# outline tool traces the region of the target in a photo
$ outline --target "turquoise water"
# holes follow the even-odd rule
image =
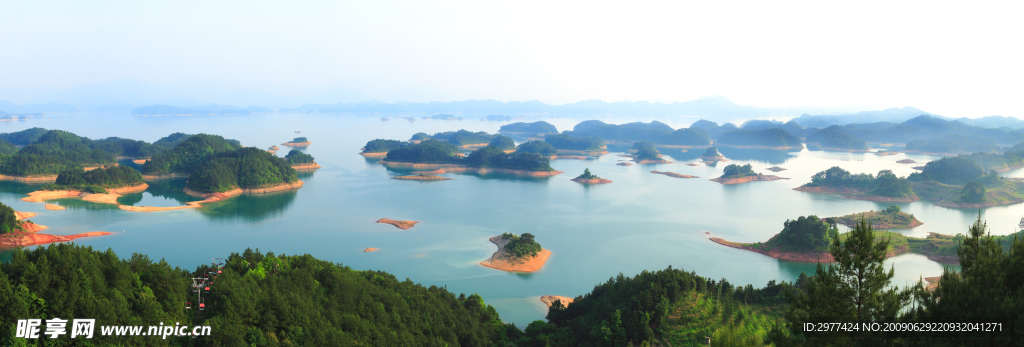
[[[0,133],[35,127],[66,130],[92,138],[115,136],[151,141],[175,132],[216,134],[241,141],[243,145],[264,148],[304,135],[313,142],[306,150],[324,168],[303,176],[304,189],[262,196],[241,196],[201,208],[154,212],[128,212],[109,205],[66,199],[57,201],[68,209],[49,212],[42,204],[19,201],[33,186],[0,181],[0,200],[17,210],[38,213],[31,220],[50,227],[49,234],[72,234],[89,231],[111,231],[113,235],[75,240],[100,249],[111,248],[125,258],[137,251],[188,269],[248,248],[287,254],[308,254],[359,269],[380,269],[422,284],[444,286],[456,293],[478,293],[497,308],[503,319],[521,327],[545,314],[539,295],[578,296],[621,272],[628,276],[673,266],[735,283],[762,286],[771,280],[793,281],[801,272],[813,272],[815,264],[790,262],[713,244],[708,236],[741,242],[764,241],[782,229],[783,221],[804,215],[833,216],[885,208],[888,204],[843,199],[837,196],[793,191],[816,172],[838,165],[852,172],[872,172],[888,168],[903,177],[933,157],[921,155],[878,156],[860,153],[719,149],[731,161],[712,166],[686,166],[703,151],[663,150],[676,164],[617,166],[618,151],[592,160],[555,160],[551,166],[567,173],[549,178],[526,178],[501,175],[447,174],[456,180],[435,182],[389,180],[399,174],[357,154],[366,141],[378,138],[407,139],[416,132],[432,133],[460,129],[494,132],[505,122],[405,120],[379,121],[380,115],[271,114],[255,116],[198,117],[139,117],[103,115],[55,116],[21,122],[1,122]],[[531,232],[552,255],[541,272],[515,275],[477,265],[496,250],[487,238],[506,232]],[[898,204],[926,224],[905,233],[919,238],[930,232],[953,234],[965,232],[979,211],[938,207],[925,202]],[[142,206],[177,206],[194,199],[180,192],[184,180],[154,182],[147,192],[123,196],[120,202]],[[904,285],[941,273],[943,266],[919,255],[904,255],[887,260],[896,270],[895,284]],[[751,163],[757,171],[793,179],[725,186],[710,181],[729,163]],[[1013,233],[1023,211],[1020,205],[985,209],[981,214],[996,235]],[[586,168],[615,183],[588,187],[569,181]],[[373,222],[385,218],[422,221],[409,231]],[[698,179],[680,179],[649,173],[654,169],[702,177]],[[582,120],[546,119],[563,131]],[[764,169],[775,165],[789,169],[777,174]],[[686,126],[695,119],[681,119],[674,127]],[[603,119],[616,123],[648,119]],[[897,164],[907,157],[920,164]],[[369,247],[380,248],[377,252],[363,253]],[[1019,170],[1006,175],[1022,176]]]

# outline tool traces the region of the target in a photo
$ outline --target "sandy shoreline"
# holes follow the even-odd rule
[[[677,178],[700,178],[697,176],[685,175],[672,172],[663,172],[656,170],[652,170],[651,173],[664,175]]]
[[[612,183],[613,181],[601,178],[591,179],[575,178],[570,180],[572,180],[572,181],[585,184],[603,184]]]
[[[143,180],[149,181],[156,180],[172,179],[181,178],[188,178],[189,176],[188,174],[176,173],[170,173],[166,174],[150,175],[142,174]]]
[[[391,220],[387,218],[382,218],[378,220],[375,223],[390,224],[400,229],[405,230],[412,228],[416,224],[421,222],[417,221],[405,221]]]
[[[777,259],[802,262],[834,262],[834,258],[829,252],[783,252],[776,249],[769,251],[767,251],[751,247],[741,243],[730,242],[720,238],[710,238],[708,239],[714,242],[729,247],[746,250],[762,254]]]
[[[372,158],[384,158],[386,157],[388,152],[360,152],[359,154],[365,157]]]
[[[50,210],[63,210],[66,208],[64,207],[59,205],[49,204],[45,204],[44,207],[45,209]]]
[[[36,216],[36,213],[28,212],[23,212],[15,211],[15,214],[16,220],[22,220],[30,218]]]
[[[787,180],[790,178],[785,178],[772,175],[753,175],[755,176],[750,176],[738,178],[721,178],[709,179],[712,181],[720,183],[724,185],[729,185],[740,184],[755,181],[764,181],[783,180]]]
[[[113,234],[109,232],[101,232],[95,231],[65,236],[59,235],[41,234],[35,233],[17,232],[5,235],[0,237],[0,248],[4,248],[25,247],[60,242],[70,241],[78,238],[108,235]]]
[[[137,185],[119,188],[113,188],[105,189],[109,192],[105,194],[95,194],[72,190],[42,191],[36,191],[29,193],[27,197],[20,199],[27,202],[37,202],[41,203],[47,200],[54,199],[78,197],[86,201],[102,203],[118,204],[116,200],[121,194],[134,193],[145,191],[149,186],[145,183]]]
[[[364,248],[364,253],[376,251],[379,249],[377,248],[366,248],[365,250]]]
[[[550,308],[553,304],[555,300],[559,300],[561,303],[563,308],[574,302],[573,298],[562,296],[549,295],[545,295],[540,297],[540,301],[544,303]]]
[[[492,173],[503,173],[517,175],[539,177],[548,177],[560,174],[565,172],[555,170],[549,171],[537,171],[517,170],[505,169],[483,168],[470,167],[458,164],[440,164],[422,163],[392,162],[384,160],[377,162],[389,167],[394,167],[431,170],[432,169],[441,169],[447,172],[473,172],[481,174]]]
[[[291,166],[292,168],[298,171],[312,171],[321,168],[320,164],[319,166],[315,161],[310,163],[306,163],[292,164]]]
[[[300,143],[292,142],[282,143],[283,146],[293,147],[298,148],[302,148],[307,147],[312,144],[311,143],[310,141],[307,141],[303,142],[298,142]]]
[[[492,237],[488,240],[498,245],[498,250],[488,259],[480,263],[480,265],[487,267],[504,271],[515,272],[534,272],[541,269],[551,254],[549,250],[543,249],[535,256],[528,259],[521,259],[511,260],[507,258],[504,247],[510,240],[504,239],[501,235]]]

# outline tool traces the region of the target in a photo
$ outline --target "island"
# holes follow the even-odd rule
[[[27,220],[22,221],[21,219],[33,216],[35,214],[17,212],[5,204],[0,203],[0,249],[6,249],[31,246],[59,242],[63,242],[85,237],[109,235],[109,232],[88,232],[65,236],[59,235],[39,234],[38,232],[47,228]]]
[[[311,142],[305,137],[297,137],[292,140],[292,141],[284,143],[281,144],[284,146],[302,148],[307,147],[311,145]]]
[[[575,177],[572,181],[585,184],[599,184],[612,183],[612,180],[603,179],[597,176],[592,174],[587,167],[582,175]]]
[[[450,142],[433,139],[429,139],[414,145],[397,149],[390,151],[380,163],[389,167],[419,169],[440,169],[446,172],[474,172],[480,174],[495,172],[516,175],[541,177],[552,176],[563,173],[550,168],[549,159],[539,154],[517,151],[509,154],[497,147],[489,145],[471,152],[468,156],[462,157],[457,155],[457,147]]]
[[[716,147],[712,146],[705,150],[705,151],[700,157],[702,160],[708,162],[725,161],[724,156],[719,153]]]
[[[0,157],[0,180],[5,180],[29,183],[46,183],[55,181],[59,173],[74,168],[82,171],[82,166],[94,166],[115,164],[115,156],[101,149],[96,149],[93,141],[65,131],[55,130],[50,130],[41,135],[32,143],[24,147],[12,155]]]
[[[489,134],[485,132],[472,132],[465,130],[460,130],[456,131],[442,132],[434,134],[431,138],[437,140],[441,140],[446,141],[458,147],[466,149],[486,146],[499,135],[493,134]]]
[[[531,123],[519,122],[504,125],[499,128],[498,132],[503,134],[526,135],[540,136],[546,134],[557,134],[558,132],[557,128],[553,125],[544,121],[539,121]]]
[[[315,162],[314,157],[299,150],[293,149],[283,158],[291,165],[291,167],[298,171],[313,171],[322,167]]]
[[[660,164],[673,163],[668,161],[661,158],[662,156],[658,150],[657,150],[652,142],[645,141],[635,142],[630,151],[635,151],[635,155],[633,155],[634,161],[639,164]]]
[[[587,120],[576,125],[572,131],[567,131],[562,134],[573,137],[596,137],[607,140],[627,142],[646,141],[661,146],[676,148],[687,148],[699,146],[706,146],[711,143],[707,132],[698,128],[687,128],[675,129],[664,123],[657,121],[652,121],[648,123],[637,122],[622,124],[608,124],[598,120]]]
[[[364,248],[364,253],[376,251],[379,249],[377,248],[366,248],[365,250]]]
[[[359,154],[371,158],[385,157],[388,152],[395,149],[409,146],[412,143],[395,140],[375,139],[375,140],[368,141]]]
[[[812,181],[793,190],[816,193],[836,193],[850,199],[886,202],[911,202],[920,200],[911,184],[907,178],[898,177],[889,170],[881,170],[876,177],[871,174],[853,174],[839,167],[833,167],[827,170],[819,172],[812,176]]]
[[[615,165],[622,166],[630,166],[634,165],[632,163],[624,162],[620,162]]]
[[[875,229],[908,229],[923,225],[923,223],[916,219],[913,215],[902,212],[899,206],[892,205],[881,211],[874,211],[858,213],[837,217],[829,218],[826,220],[831,220],[838,224],[842,224],[852,228],[860,221],[865,221]]]
[[[563,296],[545,295],[539,298],[543,303],[549,307],[549,308],[553,306],[556,301],[559,301],[562,307],[566,307],[570,304],[574,302],[573,298]]]
[[[805,217],[801,216],[796,220],[787,220],[784,224],[784,229],[766,242],[742,243],[727,241],[720,238],[709,238],[713,242],[729,247],[751,251],[769,256],[777,259],[802,262],[831,262],[835,260],[829,252],[829,246],[834,238],[845,240],[849,234],[839,234],[835,225],[828,222],[829,219],[820,219],[814,215]],[[909,237],[896,232],[884,231],[876,231],[866,223],[865,228],[871,228],[876,241],[889,240],[886,258],[906,253],[914,253],[924,255],[931,260],[945,264],[959,264],[957,252],[959,245],[963,239],[963,235],[953,236],[931,233],[925,238]],[[996,241],[1004,241],[1004,249],[1009,247],[1008,239],[1018,235],[998,236]]]
[[[146,190],[149,186],[143,181],[141,173],[129,167],[117,165],[112,165],[88,171],[72,168],[67,170],[58,175],[55,183],[43,185],[39,190],[29,193],[27,197],[20,199],[29,202],[42,202],[46,200],[70,197],[79,197],[87,201],[119,205],[116,200],[121,194],[141,192]],[[64,209],[56,206],[48,209]]]
[[[652,170],[651,173],[664,175],[677,178],[700,178],[697,176],[685,175],[676,173],[674,172],[663,172],[656,170]]]
[[[770,128],[761,130],[749,130],[743,129],[730,131],[722,134],[715,143],[715,146],[722,147],[747,148],[776,149],[783,150],[803,148],[803,145],[800,139],[781,128]]]
[[[787,170],[787,169],[775,166],[776,167],[773,167],[767,168],[767,170],[775,172],[778,172]]]
[[[829,127],[810,133],[807,137],[806,143],[810,145],[815,145],[825,150],[851,152],[869,152],[870,150],[865,141],[853,135],[844,132],[840,126],[830,126]]]
[[[247,147],[234,150],[220,152],[210,156],[196,166],[190,174],[184,192],[189,195],[207,198],[220,194],[231,196],[243,194],[262,194],[301,188],[304,183],[297,178],[297,171],[284,159],[252,147]]]
[[[401,221],[393,220],[386,218],[382,218],[378,220],[377,219],[376,223],[390,224],[400,229],[405,230],[412,228],[416,224],[421,222],[417,221]]]
[[[512,272],[534,272],[540,270],[550,256],[551,252],[542,248],[541,245],[534,240],[534,235],[528,233],[524,233],[519,236],[508,233],[502,233],[504,234],[492,237],[488,240],[498,245],[498,250],[488,259],[480,263],[483,266],[500,270]]]
[[[575,154],[590,156],[597,156],[609,153],[605,144],[604,140],[598,137],[574,137],[564,134],[547,134],[544,141],[550,144],[557,149],[558,153]]]
[[[915,163],[917,162],[911,159],[904,159],[896,161],[897,163],[906,164],[910,164]]]
[[[729,185],[745,183],[755,181],[769,181],[786,179],[790,179],[771,175],[763,175],[752,170],[752,166],[748,164],[741,166],[734,164],[730,164],[723,169],[723,175],[718,178],[712,179],[710,180],[725,185]]]

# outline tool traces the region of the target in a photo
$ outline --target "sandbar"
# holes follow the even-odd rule
[[[601,178],[589,179],[577,178],[573,178],[572,181],[584,184],[601,184],[612,183],[613,181]]]
[[[874,153],[879,156],[885,156],[894,155],[899,153],[901,152],[895,151],[881,151]]]
[[[276,151],[280,149],[280,147],[276,145],[269,147],[270,150]]]
[[[379,249],[377,248],[366,248],[365,250],[364,248],[364,253],[369,252],[377,251]]]
[[[498,246],[498,250],[488,259],[479,264],[483,266],[509,272],[534,272],[540,270],[550,256],[551,252],[549,250],[543,249],[535,256],[528,259],[510,259],[505,252],[504,247],[509,241],[509,239],[504,239],[501,234],[488,239]]]
[[[63,206],[51,204],[45,204],[44,207],[45,209],[50,210],[63,210],[66,208]]]
[[[47,229],[48,227],[34,223],[30,221],[25,221],[20,223],[20,231],[28,233],[35,233]]]
[[[30,218],[36,215],[36,213],[28,212],[23,212],[15,211],[16,220],[22,220]]]
[[[132,162],[138,165],[142,165],[149,160],[147,159],[133,159]]]
[[[292,164],[291,167],[296,170],[299,171],[312,171],[320,168],[322,167],[315,162],[310,162],[312,163],[304,163]]]
[[[391,220],[387,218],[382,218],[378,220],[377,219],[376,223],[390,224],[400,229],[405,230],[412,228],[417,223],[421,223],[418,221],[403,221]]]
[[[903,159],[901,160],[896,161],[897,163],[906,164],[916,163],[917,162],[911,159]]]
[[[0,236],[0,247],[6,248],[23,247],[59,242],[64,242],[73,240],[78,238],[87,237],[110,235],[110,232],[101,232],[95,231],[66,236],[45,234],[19,232],[11,233],[6,235]]]
[[[426,174],[418,174],[416,175],[411,175],[392,177],[392,179],[401,180],[429,181],[436,181],[451,180],[455,179],[451,178],[439,176]]]
[[[290,142],[282,143],[283,146],[293,147],[298,148],[302,148],[307,147],[311,145],[311,141],[307,141],[303,142]]]
[[[624,162],[619,162],[621,163],[617,163],[616,165],[623,166],[630,166],[634,165],[632,163]]]
[[[677,178],[700,178],[697,176],[685,175],[672,172],[663,172],[656,170],[652,170],[651,173],[664,175]]]
[[[776,167],[767,168],[767,170],[775,172],[779,172],[782,171],[787,170],[787,169],[779,167],[776,166]]]
[[[909,197],[903,198],[897,198],[872,195],[868,195],[866,191],[857,189],[849,188],[814,187],[809,187],[805,185],[793,189],[793,190],[812,193],[828,193],[839,194],[844,197],[849,199],[870,201],[883,202],[909,202],[920,201],[920,198],[915,194]]]
[[[783,180],[783,179],[787,180],[790,178],[785,178],[772,175],[755,175],[753,176],[749,176],[737,178],[721,178],[709,179],[712,181],[720,183],[724,185],[740,184],[755,181],[764,181]]]
[[[573,298],[562,296],[546,295],[540,297],[540,301],[546,304],[549,308],[553,305],[554,301],[559,300],[564,308],[565,307],[574,302]]]

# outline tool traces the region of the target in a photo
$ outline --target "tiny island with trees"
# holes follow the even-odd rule
[[[880,170],[877,176],[865,173],[853,174],[839,167],[833,167],[827,170],[819,172],[812,176],[811,182],[794,189],[798,191],[821,193],[837,193],[851,199],[887,202],[909,202],[921,200],[907,178],[898,177],[889,170]]]
[[[911,214],[903,212],[899,206],[893,205],[883,210],[857,213],[837,217],[829,218],[828,219],[838,224],[842,224],[852,228],[859,222],[863,220],[875,229],[910,229],[924,224]]]
[[[588,167],[584,172],[584,173],[571,180],[572,181],[585,184],[599,184],[612,183],[612,181],[598,177],[590,172]]]
[[[305,137],[297,137],[292,140],[281,144],[284,146],[302,148],[307,147],[311,145],[311,142]]]
[[[551,168],[549,159],[540,154],[522,151],[507,152],[498,147],[489,145],[478,149],[463,157],[457,155],[458,149],[454,143],[433,139],[428,139],[416,144],[390,151],[380,163],[389,167],[420,169],[440,169],[446,172],[474,172],[478,173],[499,172],[518,175],[537,176],[552,176],[562,173]]]
[[[640,142],[635,142],[629,152],[634,152],[633,157],[638,164],[659,164],[672,163],[672,162],[661,158],[662,156],[653,143],[648,141],[638,141]]]
[[[518,236],[510,233],[502,233],[504,234],[492,237],[489,240],[498,246],[498,250],[488,259],[480,263],[483,266],[505,271],[516,272],[533,272],[539,270],[550,256],[551,252],[542,248],[540,244],[536,242],[534,234],[528,233],[524,233]]]
[[[764,175],[760,173],[754,172],[751,164],[746,164],[741,166],[736,164],[731,164],[723,168],[723,175],[717,178],[712,179],[710,180],[725,185],[740,184],[755,181],[771,181],[775,180],[790,179],[771,175]]]

